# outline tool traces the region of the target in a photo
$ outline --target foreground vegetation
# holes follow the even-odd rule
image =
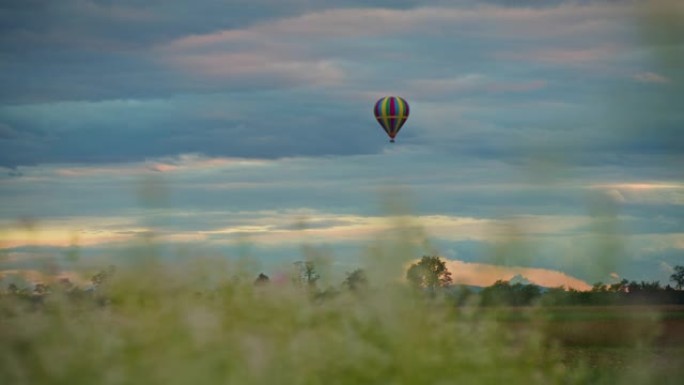
[[[4,384],[185,384],[189,383],[282,384],[440,384],[444,383],[497,384],[677,383],[681,376],[680,361],[684,356],[676,346],[665,352],[666,361],[653,358],[662,320],[656,313],[642,312],[642,317],[608,317],[608,329],[626,331],[617,333],[627,343],[606,354],[606,345],[582,343],[572,345],[562,338],[575,335],[591,335],[596,315],[578,324],[572,313],[549,312],[542,307],[529,307],[522,311],[507,307],[482,307],[468,299],[454,307],[454,297],[443,290],[428,291],[421,283],[442,287],[449,279],[423,281],[417,271],[408,279],[420,288],[360,270],[348,274],[342,286],[323,288],[313,264],[300,263],[291,280],[271,280],[228,265],[185,268],[171,267],[149,261],[138,267],[95,275],[89,292],[66,286],[49,288],[50,295],[23,297],[17,293],[0,298],[0,382]],[[605,324],[596,329],[605,334]],[[617,365],[605,357],[616,357]]]

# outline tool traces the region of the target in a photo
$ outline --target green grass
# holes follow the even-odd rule
[[[610,364],[602,371],[592,367],[592,356],[557,344],[545,335],[545,329],[536,327],[534,315],[528,327],[515,327],[495,312],[472,306],[457,308],[445,299],[429,299],[400,283],[392,283],[370,275],[369,282],[382,282],[357,293],[342,290],[339,294],[316,299],[307,288],[287,283],[254,287],[251,274],[211,266],[185,270],[149,264],[142,268],[119,271],[97,294],[109,298],[109,305],[101,306],[88,299],[75,301],[56,294],[47,297],[43,306],[36,306],[5,296],[0,301],[0,384],[373,384],[587,384],[619,379]],[[646,376],[636,382],[630,377],[624,384],[655,383]],[[652,370],[652,365],[638,366],[645,374]],[[625,354],[634,350],[621,348]],[[208,280],[210,276],[226,278]]]
[[[575,346],[563,348],[563,362],[570,367],[581,368],[586,371],[590,383],[599,384],[630,384],[634,383],[649,384],[679,384],[684,374],[684,347],[662,347],[652,346],[636,348]]]

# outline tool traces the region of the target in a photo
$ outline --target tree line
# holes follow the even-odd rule
[[[476,302],[483,306],[528,306],[536,304],[551,306],[596,305],[684,305],[684,266],[675,266],[670,279],[674,286],[668,285],[662,286],[659,281],[631,281],[624,279],[614,284],[595,283],[591,290],[585,291],[562,287],[546,288],[533,284],[514,283],[500,280],[478,292],[471,288],[463,286],[454,286],[445,262],[436,256],[424,256],[420,261],[414,264],[408,269],[406,277],[410,284],[419,289],[425,290],[431,296],[440,291],[453,298],[460,304],[471,302],[474,296]]]
[[[626,279],[610,284],[596,282],[588,292],[565,287],[547,288],[530,283],[513,283],[509,281],[499,280],[487,287],[479,288],[455,284],[444,260],[437,256],[423,256],[420,261],[413,264],[407,269],[405,277],[408,286],[418,293],[433,298],[439,296],[450,300],[457,306],[468,304],[477,304],[481,306],[529,306],[533,305],[560,306],[585,305],[634,305],[641,304],[664,305],[684,305],[684,266],[675,266],[668,285],[663,286],[657,281],[630,281]],[[4,292],[0,291],[1,297],[13,297],[40,304],[46,296],[55,293],[60,293],[71,299],[92,299],[99,304],[107,304],[107,298],[99,293],[99,288],[112,278],[116,269],[111,265],[108,269],[100,271],[90,278],[91,285],[86,288],[79,287],[65,278],[58,281],[54,286],[38,283],[31,287],[20,288],[14,283],[9,284]],[[319,287],[318,283],[321,276],[313,261],[299,261],[294,263],[295,271],[292,277],[292,284],[306,289],[315,300],[321,300],[338,295],[345,291],[360,294],[369,289],[369,280],[364,270],[360,268],[346,273],[345,279],[337,286]],[[264,273],[260,273],[253,282],[255,286],[267,286],[271,284],[270,278]]]

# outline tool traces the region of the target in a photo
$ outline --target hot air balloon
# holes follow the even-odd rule
[[[374,114],[378,122],[383,128],[390,138],[390,142],[394,143],[394,139],[397,134],[406,121],[409,115],[409,105],[402,97],[388,96],[380,99],[375,103]]]

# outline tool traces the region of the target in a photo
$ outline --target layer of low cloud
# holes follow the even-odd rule
[[[682,223],[684,186],[671,180],[625,179],[627,175],[614,174],[612,181],[604,177],[611,169],[598,168],[548,184],[526,180],[526,173],[515,165],[477,162],[461,163],[458,168],[436,169],[434,159],[418,148],[393,150],[380,155],[282,159],[210,158],[197,155],[152,159],[140,163],[88,165],[70,164],[19,168],[21,177],[4,176],[0,190],[6,204],[0,212],[0,245],[12,257],[3,261],[17,268],[23,263],[31,263],[31,247],[54,248],[52,255],[63,256],[75,249],[92,256],[94,249],[113,256],[136,244],[152,240],[173,250],[190,247],[199,254],[233,254],[247,242],[263,260],[282,261],[296,257],[302,244],[322,245],[334,251],[345,265],[364,254],[364,246],[379,241],[391,244],[397,233],[396,223],[404,223],[410,232],[418,235],[416,252],[445,253],[450,250],[461,261],[564,271],[590,282],[607,277],[614,272],[629,278],[666,280],[660,268],[661,262],[675,264],[684,249]],[[438,164],[454,161],[448,154],[441,154]],[[606,249],[619,253],[603,262]],[[644,261],[649,261],[651,268],[641,271]],[[610,245],[622,244],[621,251]]]
[[[527,279],[530,283],[545,287],[563,287],[567,289],[584,290],[590,289],[591,285],[580,279],[568,275],[562,272],[547,269],[501,266],[478,263],[471,263],[455,260],[446,260],[446,266],[452,274],[453,283],[457,284],[477,286],[485,287],[493,284],[497,281],[509,281],[514,277],[520,275]]]

